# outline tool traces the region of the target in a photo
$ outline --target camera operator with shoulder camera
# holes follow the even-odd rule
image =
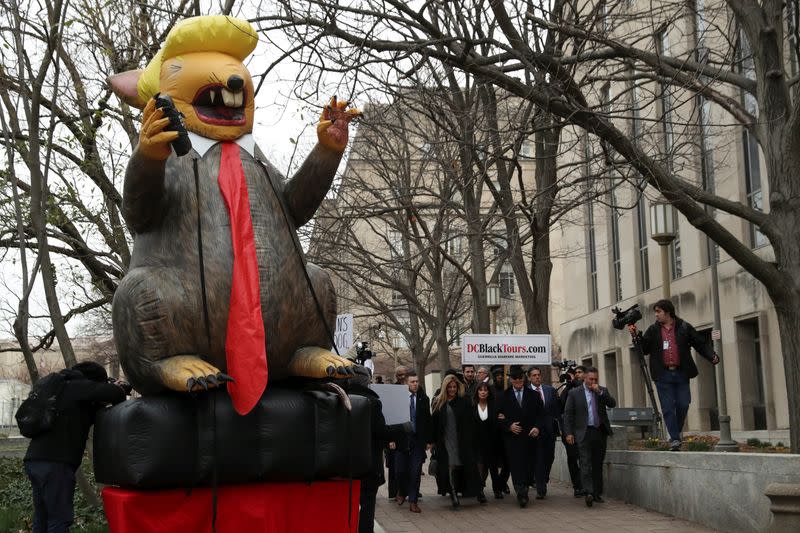
[[[374,363],[371,358],[374,356],[373,352],[369,350],[367,342],[359,342],[356,346],[357,353],[356,358],[356,363],[361,365],[368,369],[370,377],[371,378],[374,373]]]
[[[75,488],[75,474],[82,460],[90,428],[94,424],[96,412],[110,404],[114,405],[124,401],[132,387],[126,382],[109,378],[104,367],[95,362],[88,361],[76,364],[70,369],[62,370],[54,377],[61,382],[53,397],[58,412],[49,428],[32,436],[24,460],[26,473],[31,482],[34,508],[33,531],[67,532],[74,519],[73,497]],[[38,392],[35,384],[33,392]]]
[[[676,316],[674,306],[671,301],[664,299],[653,304],[656,321],[648,327],[644,334],[638,333],[635,323],[626,324],[632,335],[639,335],[642,352],[649,355],[649,367],[652,380],[655,381],[664,420],[670,436],[670,449],[674,451],[680,450],[681,442],[681,433],[688,411],[691,400],[689,380],[698,375],[698,369],[691,355],[691,347],[714,365],[719,364],[719,358],[703,337],[699,335],[692,325]]]

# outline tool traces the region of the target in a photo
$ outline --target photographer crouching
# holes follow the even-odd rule
[[[685,422],[691,400],[689,380],[699,375],[690,351],[692,347],[702,356],[715,365],[719,363],[719,358],[702,336],[698,334],[692,325],[676,316],[674,306],[670,300],[662,299],[653,305],[656,321],[648,327],[643,336],[638,332],[634,322],[627,325],[632,336],[640,335],[640,344],[643,354],[649,354],[649,367],[652,380],[655,381],[664,421],[670,436],[670,450],[679,452],[681,445],[681,432]]]

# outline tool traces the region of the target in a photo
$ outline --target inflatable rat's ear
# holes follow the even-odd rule
[[[131,70],[117,74],[108,77],[108,81],[112,89],[116,96],[129,105],[139,108],[144,108],[146,103],[140,97],[137,87],[139,80],[143,72],[142,68],[135,70]]]

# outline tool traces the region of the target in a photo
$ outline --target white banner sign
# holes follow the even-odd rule
[[[382,411],[387,425],[401,424],[410,421],[409,391],[407,385],[381,384],[370,384],[369,387],[379,395],[382,405]]]
[[[551,361],[551,335],[502,335],[473,334],[461,336],[462,364],[545,365],[549,365]]]
[[[353,314],[343,314],[341,315],[337,315],[335,335],[334,333],[336,347],[340,355],[344,355],[353,345]]]

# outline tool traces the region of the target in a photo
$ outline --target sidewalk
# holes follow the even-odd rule
[[[550,483],[546,500],[535,500],[535,490],[531,490],[531,501],[526,509],[519,508],[513,493],[500,500],[495,500],[490,490],[487,494],[489,501],[487,505],[481,506],[472,498],[468,500],[462,499],[461,509],[451,510],[449,497],[438,496],[433,476],[423,475],[421,489],[424,498],[419,502],[422,512],[418,514],[409,512],[407,501],[401,508],[396,502],[388,500],[387,484],[382,485],[378,493],[376,511],[376,533],[423,532],[427,533],[450,532],[472,533],[489,532],[560,531],[590,531],[603,533],[622,532],[667,532],[674,533],[709,532],[713,530],[681,520],[607,498],[603,504],[595,503],[592,508],[587,508],[583,499],[574,498],[571,487],[558,483]]]

